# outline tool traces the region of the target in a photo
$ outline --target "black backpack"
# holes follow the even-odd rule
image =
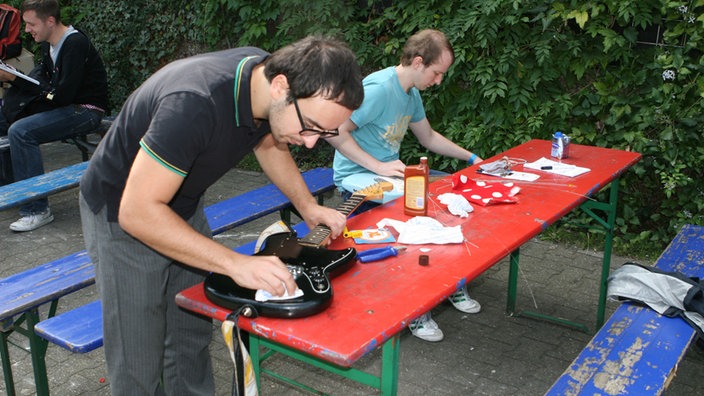
[[[21,19],[19,10],[7,4],[0,4],[0,59],[5,60],[19,56],[22,50],[22,46],[20,32]]]

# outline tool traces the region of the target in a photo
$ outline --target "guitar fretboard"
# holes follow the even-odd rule
[[[330,236],[331,231],[330,228],[325,225],[317,225],[309,234],[299,240],[299,244],[306,246],[318,247],[322,245],[323,241]],[[348,199],[335,209],[347,217],[365,200],[366,195],[355,193]]]

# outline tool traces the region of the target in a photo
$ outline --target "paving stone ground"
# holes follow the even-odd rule
[[[433,310],[433,316],[445,333],[445,340],[439,343],[429,343],[416,339],[406,329],[401,337],[398,394],[403,395],[543,395],[590,340],[590,335],[562,326],[520,317],[510,317],[505,314],[508,260],[504,259],[470,284],[470,294],[482,303],[482,311],[475,315],[462,314],[444,302]],[[519,306],[587,323],[592,328],[596,316],[598,275],[602,255],[600,251],[584,250],[534,239],[521,248],[521,271],[519,279]],[[29,233],[13,233],[8,228],[17,215],[16,210],[0,211],[0,279],[4,277],[84,249],[77,203],[78,190],[74,189],[50,197],[50,203],[56,219],[49,225]],[[87,354],[74,354],[50,344],[46,358],[51,392],[55,395],[110,395],[102,348]],[[277,356],[264,363],[267,367],[334,395],[364,395],[377,394],[373,389],[336,376],[285,357]],[[666,394],[671,395],[704,395],[704,354],[691,350],[686,356]],[[268,182],[260,173],[233,170],[207,192],[206,200],[210,204]],[[212,350],[218,395],[230,395],[232,368],[219,332],[219,327],[214,324]],[[35,394],[30,356],[17,346],[11,346],[10,351],[18,396]],[[232,247],[254,240],[265,227],[278,219],[273,215],[218,236],[219,241]],[[81,161],[79,151],[64,142],[43,145],[47,169],[53,169]],[[261,395],[300,395],[307,394],[270,377],[263,376]],[[97,298],[96,288],[90,287],[61,299],[60,310],[64,311]],[[375,351],[359,361],[356,367],[379,373],[381,360],[380,351]],[[615,268],[631,259],[613,256],[611,265]],[[23,338],[13,334],[10,339],[21,346],[27,346]],[[332,206],[340,199],[332,194],[327,200]],[[7,394],[3,379],[0,383],[0,395]],[[608,303],[608,315],[617,307],[616,303]]]

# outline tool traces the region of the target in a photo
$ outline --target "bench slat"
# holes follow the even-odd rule
[[[94,268],[85,250],[73,254],[27,270],[0,280],[0,292],[3,297],[0,301],[0,318],[6,318],[10,312],[14,315],[39,306],[94,283]],[[261,191],[270,191],[270,184],[227,199],[205,208],[205,213],[213,231],[214,236],[237,225],[247,223],[283,208],[290,207],[290,204],[282,204],[266,197],[262,200]],[[318,168],[302,174],[315,194],[333,189],[332,170],[328,168]],[[246,205],[251,201],[260,202],[256,205]]]
[[[663,317],[647,307],[638,306],[625,302],[610,318],[595,337],[553,386],[547,395],[557,395],[630,394],[635,395],[660,394],[666,387],[679,362],[683,357],[692,341],[694,330],[684,321],[679,318],[671,318]]]
[[[27,270],[0,280],[0,289],[2,293],[0,300],[0,318],[5,318],[11,313],[20,313],[44,304],[65,295],[93,284],[95,275],[94,268],[85,250]]]
[[[30,351],[36,378],[44,378],[42,387],[47,387],[43,351],[42,343],[52,342],[76,353],[86,353],[103,345],[102,310],[99,300],[54,317],[57,301],[63,296],[95,283],[94,268],[85,250],[0,280],[0,329],[3,333],[1,349],[7,351],[7,341],[6,334],[16,330],[29,338],[31,344],[39,345],[38,350],[33,346]],[[277,188],[267,185],[221,202],[206,208],[206,215],[214,235],[276,211],[292,207],[288,200],[273,201],[275,194],[283,196]],[[29,184],[33,188],[39,186],[49,192],[53,181],[45,180],[36,184],[37,180],[50,179],[52,175],[60,175],[59,180],[77,185],[88,163],[84,162],[28,180],[0,187],[0,210],[26,202],[13,194],[22,194],[18,187]],[[322,203],[322,193],[334,189],[331,169],[319,168],[304,173],[303,177],[312,193]],[[36,308],[51,302],[48,318],[35,325]],[[6,386],[12,387],[11,363],[3,353],[3,371],[11,380],[6,379]],[[26,328],[21,329],[16,324],[29,318]],[[53,186],[52,193],[68,188],[66,183],[63,187]],[[63,175],[66,171],[74,176],[75,183]],[[253,242],[250,247],[242,247],[243,251],[253,251]]]
[[[40,322],[35,327],[35,332],[41,337],[74,353],[86,353],[103,346],[103,340],[102,305],[99,299]]]
[[[27,310],[70,293],[66,288],[73,285],[75,290],[94,283],[94,270],[85,250],[80,252],[26,271],[16,275],[0,280],[0,288],[14,298],[3,300],[0,306],[6,317],[8,312],[18,312],[19,301],[26,300],[21,310]],[[57,345],[76,353],[86,353],[102,346],[103,338],[102,316],[100,302],[96,301],[42,321],[35,326],[35,332],[41,337]],[[270,184],[221,201],[204,209],[214,235],[221,233],[229,229],[291,206],[289,202],[277,188]],[[302,174],[313,195],[318,195],[334,189],[332,168],[316,168]],[[255,246],[255,241],[234,249],[242,254],[252,254]],[[44,283],[47,289],[38,289],[36,293],[44,293],[40,299],[35,293],[27,293],[27,286],[32,283],[32,288],[36,287],[35,283]],[[307,232],[307,228],[303,222],[293,227],[298,232]],[[55,282],[64,282],[67,287],[58,288]]]
[[[88,165],[87,161],[53,171],[31,178],[13,183],[4,186],[0,186],[0,210],[4,210],[41,198],[70,189],[77,186]]]
[[[659,394],[666,389],[674,375],[677,366],[686,353],[695,335],[694,329],[683,319],[663,317],[648,307],[625,302],[614,313],[546,394],[557,395],[630,394],[634,395]],[[655,267],[667,271],[676,271],[691,277],[704,277],[704,227],[685,225],[658,260]]]
[[[206,215],[213,234],[219,234],[236,227],[277,211],[291,206],[289,201],[278,188],[271,183],[257,189],[208,206],[205,210]],[[316,196],[335,188],[333,181],[333,168],[316,168],[305,172],[302,175],[311,193]]]

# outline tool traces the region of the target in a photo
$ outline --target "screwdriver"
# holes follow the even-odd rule
[[[380,248],[375,248],[363,251],[357,253],[357,257],[361,263],[366,263],[381,260],[385,258],[395,256],[401,251],[405,250],[407,248],[404,246],[400,246],[396,247],[390,246]]]

